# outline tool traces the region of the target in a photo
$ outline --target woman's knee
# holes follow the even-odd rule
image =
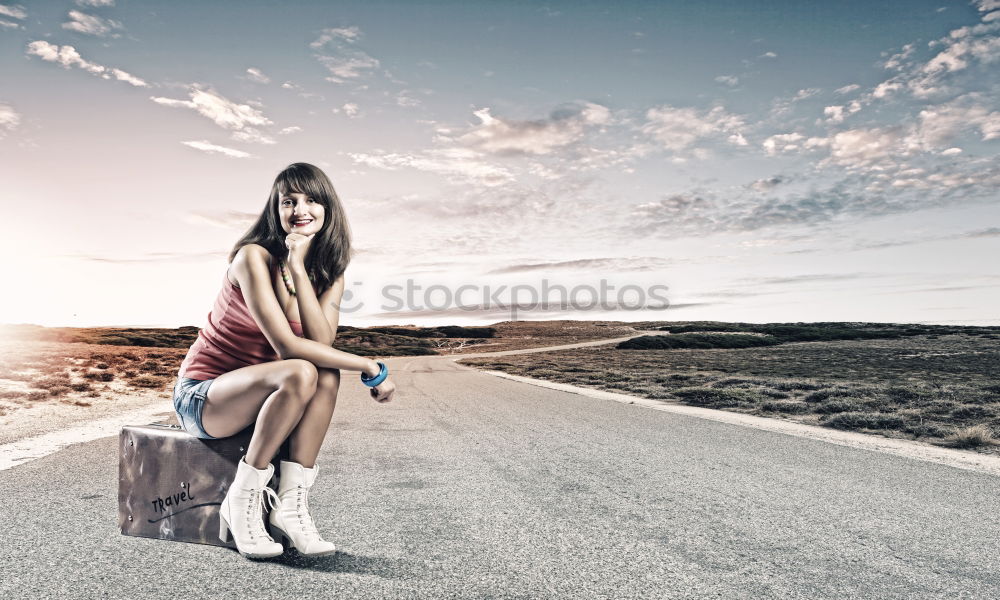
[[[316,389],[316,394],[325,396],[335,398],[339,390],[339,386],[341,378],[341,374],[339,369],[335,369],[319,368]]]
[[[283,385],[290,387],[303,394],[305,400],[315,393],[319,379],[319,371],[312,362],[302,359],[288,359],[282,362],[286,363],[286,371],[283,380]]]

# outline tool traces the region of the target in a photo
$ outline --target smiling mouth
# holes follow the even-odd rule
[[[312,220],[308,220],[310,221],[305,221],[293,222],[293,227],[302,226],[306,225],[312,222]]]

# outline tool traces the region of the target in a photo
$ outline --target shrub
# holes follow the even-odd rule
[[[130,339],[125,337],[112,335],[104,335],[96,337],[98,338],[93,342],[106,345],[128,346],[133,345],[139,345],[137,344],[133,344]]]
[[[937,425],[930,423],[920,423],[904,426],[903,431],[910,433],[918,437],[943,437],[947,434],[947,430]]]
[[[114,378],[114,373],[105,371],[105,372],[100,373],[99,376],[100,381],[108,382],[113,380]]]
[[[441,326],[434,329],[440,336],[450,338],[494,338],[497,329],[490,327],[473,327],[451,326]]]
[[[78,383],[70,385],[70,387],[73,391],[80,392],[87,391],[92,388],[88,382],[84,382],[82,383]]]
[[[619,343],[615,348],[622,349],[630,349],[649,350],[690,348],[695,349],[734,349],[777,345],[778,341],[773,338],[765,336],[741,334],[681,334],[662,336],[641,336]]]
[[[904,404],[925,398],[925,394],[910,388],[895,386],[891,386],[885,390],[886,395],[892,400],[900,404]]]
[[[830,416],[821,418],[820,424],[829,427],[848,430],[865,429],[900,429],[904,427],[905,423],[904,419],[897,415],[890,415],[874,413],[854,412],[844,412]]]
[[[95,368],[100,369],[108,369],[110,365],[104,362],[100,362],[95,365]]]
[[[818,405],[813,409],[816,413],[827,414],[840,413],[855,410],[859,407],[854,399],[839,398]]]
[[[137,387],[150,388],[157,388],[163,386],[169,381],[165,378],[147,375],[144,375],[137,377],[130,382]]]
[[[821,402],[827,400],[833,396],[838,391],[834,389],[820,389],[805,396],[804,400],[807,402]]]
[[[795,401],[766,401],[761,404],[761,408],[768,411],[792,414],[800,414],[809,412],[809,405],[803,402]]]
[[[720,389],[705,387],[688,387],[674,390],[673,394],[688,404],[712,408],[751,406],[765,399],[758,393],[753,391],[740,389]]]
[[[770,384],[775,389],[786,391],[792,391],[799,390],[803,391],[818,390],[824,387],[820,384],[798,381],[781,381]]]
[[[765,381],[758,379],[752,379],[736,377],[728,377],[710,383],[710,387],[716,387],[720,388],[725,387],[741,387],[746,388],[755,387],[763,384]]]
[[[977,419],[994,416],[997,412],[991,407],[986,407],[979,405],[968,405],[966,406],[960,406],[952,410],[950,416],[953,418],[962,420],[969,419]]]
[[[978,447],[997,444],[996,440],[993,436],[992,430],[983,424],[980,424],[957,430],[942,441],[943,444],[956,448],[976,448]]]
[[[52,377],[47,377],[34,382],[32,385],[37,388],[48,389],[55,387],[63,387],[69,385],[71,381],[69,377],[63,377],[56,376]]]

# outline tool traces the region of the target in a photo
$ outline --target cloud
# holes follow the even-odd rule
[[[837,132],[829,139],[830,155],[824,160],[852,169],[868,168],[874,166],[880,166],[884,163],[905,155],[906,151],[901,142],[904,138],[902,128],[898,127],[886,127],[884,128],[858,129]]]
[[[134,257],[87,255],[89,254],[70,254],[48,255],[44,258],[68,258],[91,262],[116,264],[157,263],[172,263],[179,262],[216,260],[221,257],[228,257],[229,251],[193,252],[147,252]]]
[[[842,95],[850,93],[859,89],[861,86],[857,84],[849,84],[835,90],[833,91],[837,94]]]
[[[123,29],[121,22],[86,14],[72,9],[69,13],[71,21],[62,24],[62,28],[86,34],[100,37],[104,37],[110,34],[114,37],[120,37],[120,34],[112,34],[113,31]]]
[[[811,150],[827,146],[829,143],[827,139],[818,137],[806,137],[805,135],[795,132],[784,134],[776,134],[768,137],[762,142],[762,146],[766,154],[772,156],[783,153]]]
[[[281,89],[295,90],[300,97],[308,99],[325,100],[324,95],[309,92],[305,92],[301,86],[291,81],[287,81],[281,84]]]
[[[529,121],[521,121],[496,117],[491,114],[489,108],[482,108],[473,113],[481,122],[467,131],[453,136],[449,130],[438,129],[438,141],[452,142],[463,146],[498,155],[547,155],[578,142],[583,138],[589,128],[602,126],[611,123],[611,115],[608,108],[594,103],[586,102],[564,107],[553,111],[548,118]]]
[[[834,124],[843,122],[847,116],[859,112],[862,108],[861,101],[855,100],[846,105],[826,106],[823,111],[828,123]]]
[[[622,235],[702,235],[733,231],[752,231],[772,227],[813,226],[847,218],[861,219],[968,203],[994,201],[1000,182],[1000,166],[990,158],[928,166],[922,169],[902,168],[878,161],[891,161],[893,154],[876,131],[874,143],[863,136],[843,159],[858,168],[848,169],[829,185],[814,184],[807,190],[777,188],[766,194],[746,186],[717,191],[700,189],[665,196],[656,201],[637,205],[630,211],[628,224],[619,228]],[[865,166],[881,167],[868,170]]]
[[[28,44],[26,52],[29,56],[33,55],[38,56],[45,61],[58,63],[68,69],[74,66],[105,79],[114,78],[137,87],[150,87],[145,81],[117,68],[109,68],[83,59],[73,46],[68,45],[62,46],[51,44],[45,41],[34,41]]]
[[[186,108],[194,110],[199,114],[211,120],[220,127],[233,131],[233,138],[240,141],[267,144],[274,143],[273,139],[261,133],[256,127],[271,125],[271,121],[256,107],[232,101],[213,91],[203,89],[196,84],[189,86],[190,101],[160,97],[150,97],[155,102],[165,106]]]
[[[985,238],[1000,237],[1000,228],[995,227],[987,228],[949,234],[924,236],[897,240],[857,241],[850,249],[850,251],[860,251],[874,249],[880,249],[944,241]]]
[[[659,271],[675,264],[678,261],[657,257],[615,257],[611,258],[596,258],[562,261],[553,261],[512,265],[505,267],[488,271],[487,274],[507,274],[539,271],[562,270],[597,270],[618,272],[639,271]]]
[[[0,4],[0,15],[16,19],[26,19],[27,14],[23,6],[17,5],[9,6],[11,5]]]
[[[302,128],[298,126],[290,126],[282,129],[277,133],[280,135],[286,135],[302,131]]]
[[[251,67],[246,70],[247,76],[250,80],[258,83],[267,84],[271,82],[270,78],[263,74],[259,69]]]
[[[963,151],[955,144],[966,134],[975,133],[983,141],[1000,140],[1000,111],[991,110],[989,98],[982,93],[971,92],[944,103],[924,107],[916,117],[898,124],[876,127],[848,129],[831,133],[828,138],[806,138],[798,133],[771,136],[764,143],[765,151],[770,155],[810,148],[829,147],[829,156],[820,162],[817,166],[838,165],[850,169],[861,169],[884,174],[900,169],[912,174],[920,174],[905,162],[926,155],[938,154],[954,157]],[[827,107],[828,122],[840,122],[840,112]]]
[[[857,272],[853,273],[810,273],[787,276],[743,278],[742,281],[746,281],[754,285],[759,285],[770,286],[775,285],[779,286],[832,281],[848,281],[865,279],[886,277],[891,276],[881,273],[872,273]]]
[[[739,77],[732,75],[722,75],[715,77],[714,81],[733,87],[739,84]]]
[[[99,7],[109,7],[114,6],[116,0],[75,0],[75,3],[80,6]]]
[[[187,223],[197,225],[205,225],[222,229],[244,231],[255,222],[259,214],[241,211],[229,210],[223,211],[192,211],[187,213],[183,216],[183,220]]]
[[[249,143],[268,144],[274,144],[277,142],[273,138],[252,127],[248,127],[237,131],[234,131],[231,137],[235,140]]]
[[[11,29],[23,29],[23,26],[17,23],[0,19],[0,27]]]
[[[925,108],[918,114],[919,121],[914,136],[921,147],[930,151],[946,146],[951,146],[953,141],[966,131],[977,131],[984,142],[1000,138],[1000,111],[991,111],[986,104],[990,101],[978,93],[969,93],[946,103]]]
[[[492,164],[484,160],[484,155],[471,149],[454,148],[428,150],[417,154],[395,153],[349,153],[348,156],[357,163],[371,167],[389,170],[408,168],[445,175],[450,181],[461,183],[470,181],[485,186],[497,186],[514,181],[513,173],[501,166]]]
[[[401,107],[413,107],[418,106],[422,103],[411,95],[410,90],[401,90],[396,96],[396,104]]]
[[[890,55],[888,59],[886,59],[882,65],[883,69],[890,70],[901,71],[905,67],[909,66],[910,62],[909,59],[913,54],[916,47],[914,43],[904,44],[900,52]]]
[[[1000,28],[1000,22],[991,12],[983,16],[981,23],[952,30],[947,35],[928,43],[929,48],[938,50],[928,61],[915,59],[915,44],[906,44],[902,51],[891,56],[884,65],[887,69],[898,71],[895,75],[884,81],[863,97],[862,101],[866,104],[874,100],[886,99],[900,92],[908,92],[915,98],[924,100],[955,93],[955,76],[967,71],[976,65],[987,65],[1000,60],[1000,37],[996,36]],[[988,11],[987,4],[980,3],[978,7],[981,12]]]
[[[545,299],[538,298],[535,302],[520,301],[527,295],[522,293],[514,303],[507,292],[508,300],[491,300],[487,302],[456,304],[461,299],[483,299],[483,291],[478,293],[468,292],[461,295],[446,306],[436,309],[434,301],[428,302],[431,306],[406,310],[377,312],[371,315],[375,318],[390,320],[417,318],[453,318],[457,317],[487,319],[494,323],[511,320],[514,316],[518,319],[536,317],[551,319],[553,315],[564,315],[582,318],[589,314],[606,314],[610,312],[639,312],[654,311],[658,314],[665,310],[701,306],[709,306],[719,304],[714,302],[670,303],[666,306],[655,299],[648,299],[643,307],[637,307],[633,301],[620,303],[613,299],[595,299],[592,293],[577,293],[575,298],[560,298],[560,293],[554,293],[555,298]],[[565,286],[569,295],[574,286]],[[438,298],[437,303],[443,303],[443,298]]]
[[[117,68],[110,68],[110,72],[117,80],[125,82],[137,87],[149,87],[149,85],[143,80]]]
[[[310,44],[310,48],[319,49],[331,42],[340,41],[349,43],[353,43],[360,39],[362,33],[357,26],[342,28],[331,28],[323,29],[320,36]]]
[[[994,227],[983,229],[962,233],[961,237],[971,238],[994,237],[1000,237],[1000,228]]]
[[[794,109],[799,102],[818,95],[822,90],[818,88],[800,88],[793,96],[783,96],[777,97],[772,100],[772,105],[769,114],[769,118],[773,120],[785,120],[786,116]]]
[[[234,149],[213,144],[207,141],[185,141],[181,143],[192,148],[209,153],[217,153],[236,158],[247,158],[252,156],[249,153]]]
[[[347,80],[359,78],[380,65],[378,60],[359,50],[355,50],[340,56],[317,55],[316,58],[327,68],[330,74],[325,80],[335,83],[343,83]]]
[[[20,116],[12,106],[4,103],[0,103],[0,138],[2,138],[9,132],[17,128],[20,122],[21,118]]]
[[[345,103],[340,109],[334,108],[332,112],[344,112],[348,117],[353,118],[358,117],[360,110],[358,104],[354,103]]]
[[[693,108],[680,108],[664,105],[648,109],[646,113],[647,122],[640,127],[641,131],[659,142],[663,148],[676,154],[683,154],[693,149],[692,154],[699,159],[708,155],[703,152],[697,152],[699,143],[709,140],[723,140],[734,145],[745,145],[746,141],[740,131],[745,125],[743,117],[729,113],[719,105],[706,111]]]
[[[758,58],[775,58],[779,55],[772,51],[768,51],[758,56]]]
[[[787,181],[785,177],[778,175],[767,178],[759,179],[752,182],[747,185],[752,189],[759,192],[768,191]]]
[[[321,34],[317,39],[310,43],[311,48],[319,50],[332,46],[333,54],[315,54],[315,58],[331,73],[325,80],[337,83],[343,83],[348,80],[356,79],[368,74],[372,70],[380,66],[380,61],[353,46],[362,36],[360,29],[355,26],[343,28],[329,28],[322,30]]]

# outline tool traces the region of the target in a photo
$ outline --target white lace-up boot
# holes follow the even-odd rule
[[[336,551],[336,545],[322,539],[309,512],[308,501],[308,493],[317,476],[318,464],[312,468],[306,468],[299,463],[281,460],[280,465],[280,474],[278,492],[278,506],[270,512],[269,520],[272,531],[280,541],[284,537],[303,556],[320,556],[332,554]]]
[[[240,554],[249,558],[265,558],[281,555],[284,551],[283,546],[272,539],[265,530],[262,513],[265,503],[269,503],[273,507],[277,502],[277,496],[273,490],[266,486],[274,474],[274,466],[270,463],[266,469],[257,469],[246,463],[243,456],[239,462],[235,477],[220,507],[220,521],[219,538],[224,542],[228,542],[231,534]]]

